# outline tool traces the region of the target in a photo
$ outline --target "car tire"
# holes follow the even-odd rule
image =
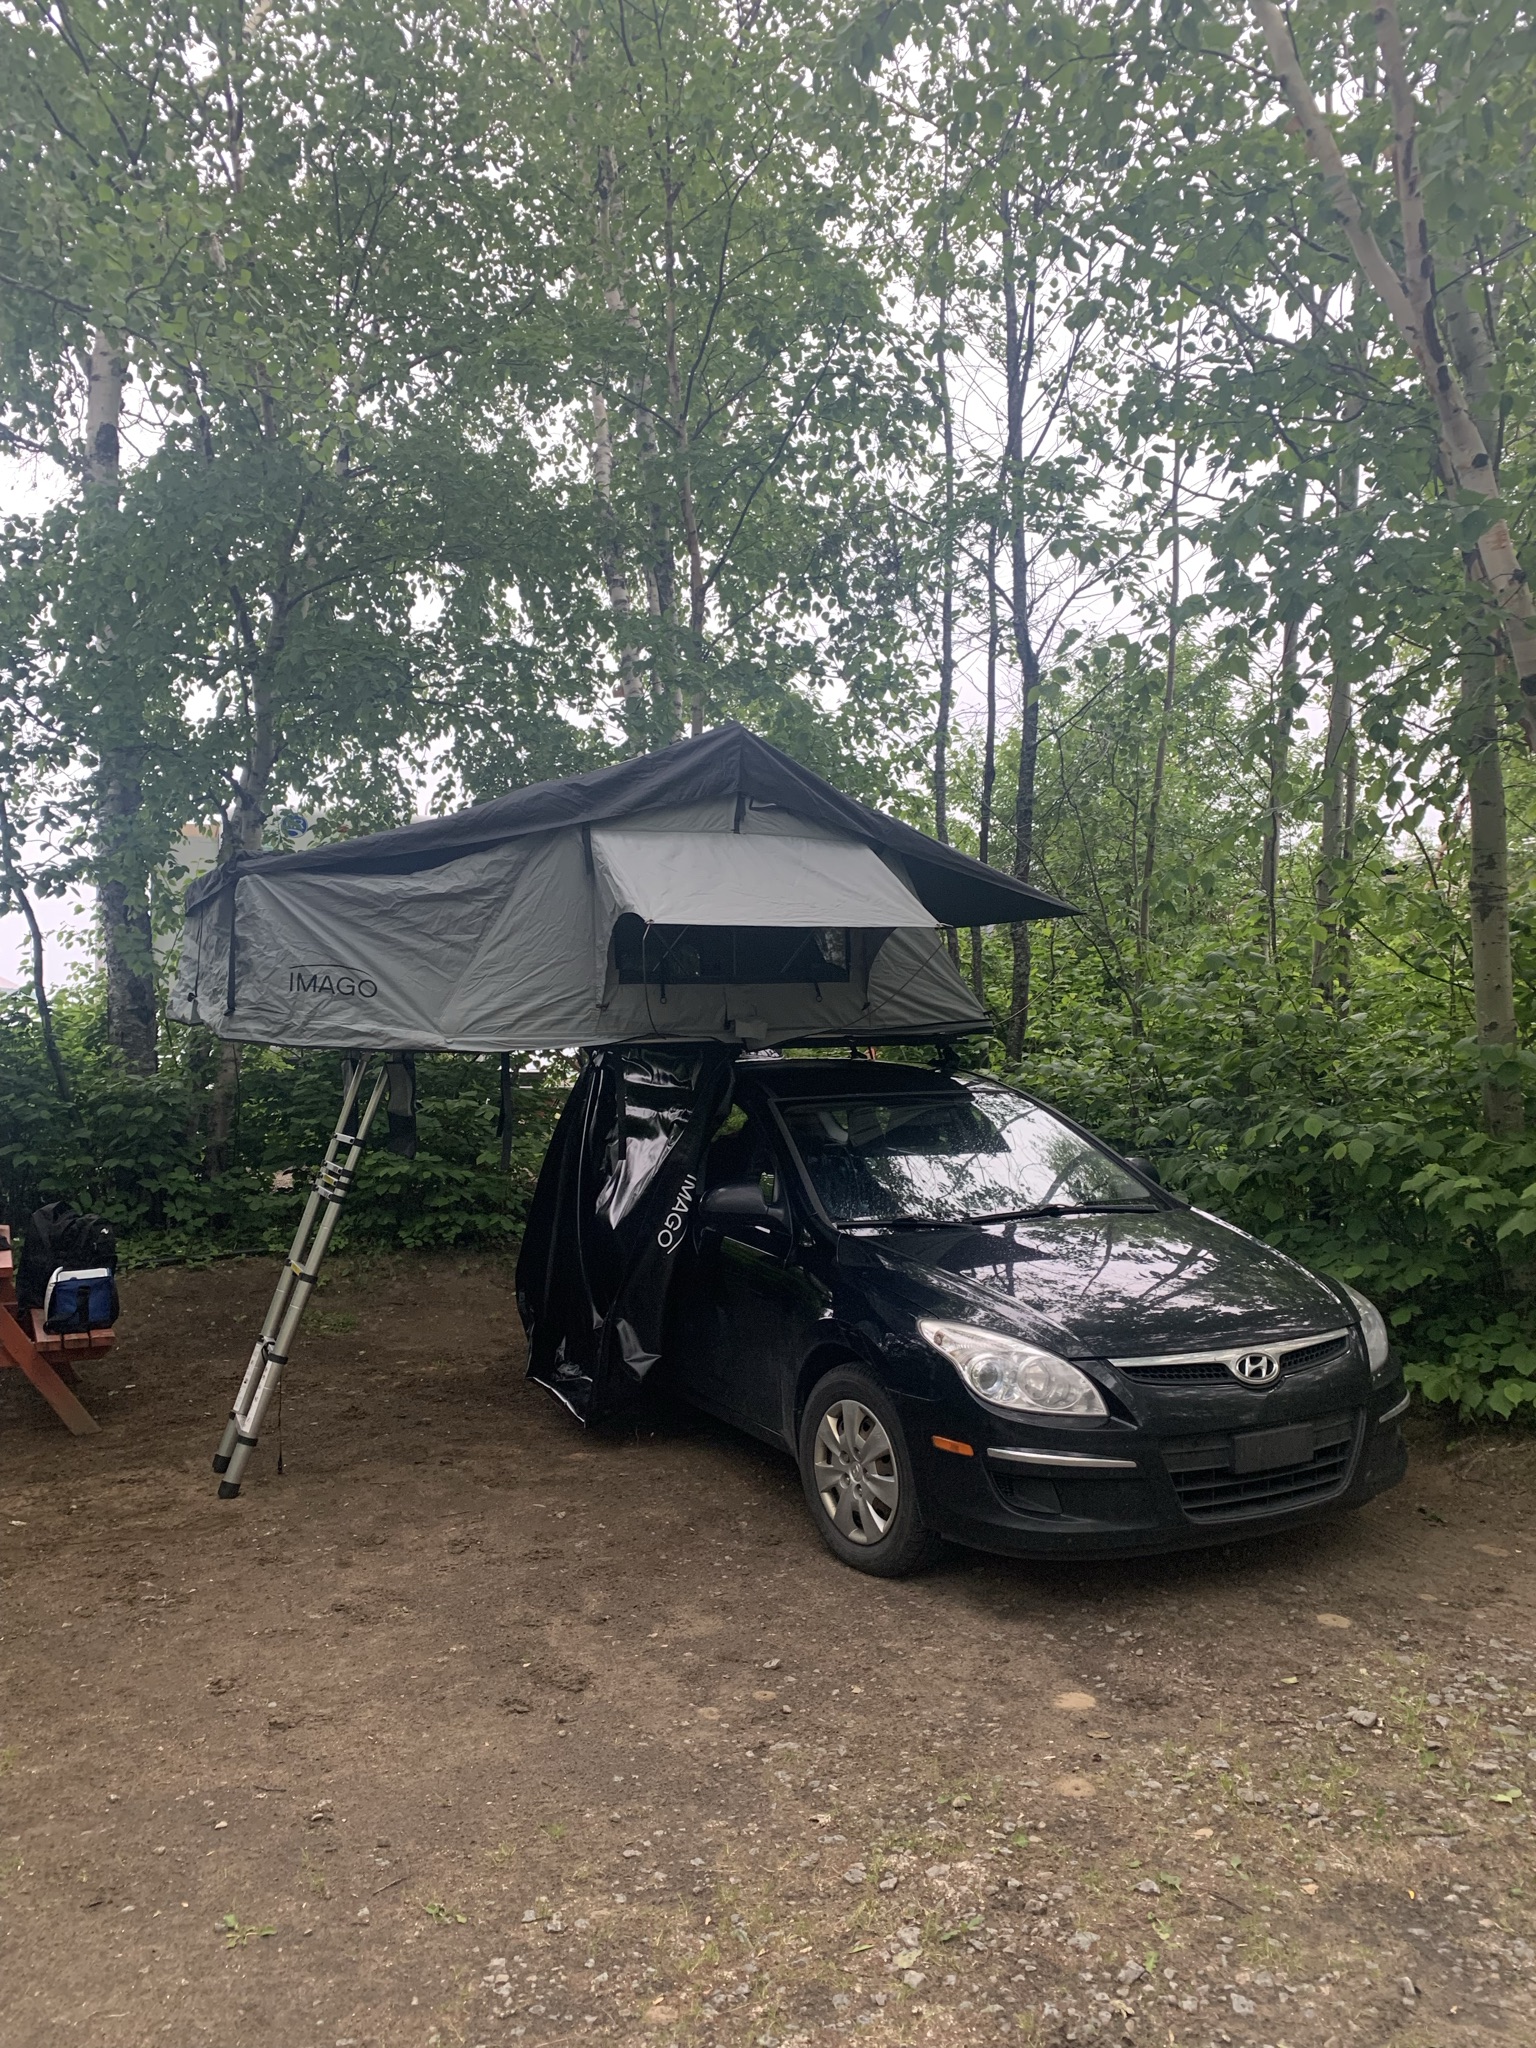
[[[811,1518],[825,1544],[840,1561],[859,1571],[883,1577],[904,1577],[933,1564],[945,1546],[923,1525],[912,1463],[899,1417],[887,1394],[866,1374],[852,1367],[839,1367],[817,1382],[806,1404],[798,1436],[798,1461]]]

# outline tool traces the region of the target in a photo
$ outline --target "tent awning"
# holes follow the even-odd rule
[[[617,915],[630,911],[652,924],[808,928],[926,928],[936,922],[920,901],[867,846],[823,838],[747,835],[724,832],[675,833],[599,828],[590,833],[593,865]]]

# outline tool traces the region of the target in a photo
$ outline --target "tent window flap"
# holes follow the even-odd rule
[[[898,877],[868,846],[849,841],[721,832],[679,833],[593,828],[591,840],[596,876],[616,916],[629,912],[652,926],[734,928],[790,927],[800,933],[857,928],[932,928],[936,920]]]
[[[764,985],[844,983],[850,979],[850,946],[847,928],[812,929],[693,925],[646,925],[640,917],[628,912],[616,921],[613,938],[614,963],[620,984],[661,986],[710,985]]]

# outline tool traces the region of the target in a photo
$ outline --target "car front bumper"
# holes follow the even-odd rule
[[[1214,1545],[1300,1526],[1362,1504],[1401,1481],[1407,1466],[1400,1422],[1408,1401],[1399,1377],[1358,1404],[1310,1402],[1311,1412],[1286,1412],[1277,1428],[1225,1427],[1185,1430],[1030,1430],[981,1418],[973,1405],[913,1400],[902,1403],[926,1523],[939,1534],[971,1547],[1021,1557],[1141,1555]],[[935,1439],[970,1450],[941,1449]]]

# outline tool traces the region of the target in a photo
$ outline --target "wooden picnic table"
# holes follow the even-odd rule
[[[14,1255],[9,1227],[0,1223],[0,1368],[14,1367],[24,1374],[74,1435],[94,1434],[100,1427],[73,1391],[72,1359],[106,1353],[115,1341],[115,1331],[110,1327],[77,1333],[50,1334],[44,1330],[42,1310],[17,1305]]]

